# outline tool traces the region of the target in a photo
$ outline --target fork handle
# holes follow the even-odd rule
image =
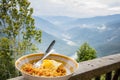
[[[54,40],[53,40],[45,52],[46,55],[50,50],[51,50],[54,45],[56,41]]]

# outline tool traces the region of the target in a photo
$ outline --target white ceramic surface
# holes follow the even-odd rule
[[[26,80],[68,80],[72,75],[78,68],[78,63],[74,60],[73,59],[63,55],[57,54],[51,54],[46,58],[56,60],[63,62],[64,66],[65,67],[67,71],[67,75],[58,77],[47,77],[35,76],[25,73],[20,70],[22,65],[23,65],[31,61],[38,59],[39,59],[44,55],[41,53],[37,54],[30,54],[23,56],[16,61],[15,64],[16,68],[20,71]]]

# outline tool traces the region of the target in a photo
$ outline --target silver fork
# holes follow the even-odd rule
[[[33,65],[33,66],[37,68],[37,67],[41,67],[39,66],[41,65],[43,60],[48,56],[50,56],[48,55],[54,52],[55,51],[51,48],[54,46],[55,42],[55,40],[53,40],[45,52],[42,58],[37,62]]]

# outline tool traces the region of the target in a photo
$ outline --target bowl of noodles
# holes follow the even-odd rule
[[[25,79],[26,80],[68,80],[72,75],[78,68],[78,63],[76,61],[69,57],[59,54],[50,54],[47,58],[43,60],[42,65],[41,63],[40,67],[34,67],[34,65],[37,61],[41,59],[44,54],[42,53],[34,53],[36,54],[31,54],[25,55],[20,58],[17,60],[16,60],[15,64],[16,68],[20,71]]]

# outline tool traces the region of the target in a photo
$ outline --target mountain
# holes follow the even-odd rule
[[[68,45],[66,42],[67,41],[65,41],[53,36],[54,35],[51,35],[43,31],[42,34],[42,43],[37,45],[38,47],[41,51],[45,51],[51,42],[52,40],[56,40],[56,42],[53,48],[54,48],[57,53],[63,54],[69,56],[72,54],[74,54],[76,50],[76,47]],[[36,44],[37,44],[37,43],[36,42]]]
[[[44,51],[48,46],[52,40],[56,40],[55,49],[57,52],[62,54],[69,55],[69,57],[72,53],[72,55],[76,52],[76,48],[77,48],[72,41],[68,40],[70,41],[64,39],[62,35],[63,35],[64,31],[63,33],[63,30],[59,29],[60,28],[56,25],[47,20],[40,17],[34,16],[36,29],[38,29],[42,30],[42,43],[38,45],[39,49],[42,51]]]
[[[120,20],[120,14],[114,14],[116,15],[112,15],[102,16],[98,16],[90,18],[79,19],[75,20],[72,24],[75,22],[76,23],[80,23],[85,24],[83,23],[88,24],[92,24],[90,23],[94,24],[92,23],[96,24],[100,24],[103,23],[101,24],[111,22],[115,20]]]
[[[116,53],[120,52],[120,44],[119,46],[120,40],[120,14],[115,14],[117,15],[99,16],[98,16],[90,18],[74,18],[62,16],[63,17],[58,16],[42,17],[35,17],[36,23],[37,28],[42,30],[43,31],[42,44],[39,45],[39,48],[43,50],[42,51],[46,49],[46,48],[52,40],[56,40],[57,42],[54,48],[55,48],[57,52],[70,56],[74,55],[74,54],[78,48],[79,48],[82,43],[87,42],[98,51],[97,52],[98,57],[100,57]],[[59,22],[59,24],[55,22],[55,21]]]
[[[34,16],[33,18],[35,19],[35,27],[36,25],[37,29],[41,29],[41,30],[46,32],[47,33],[55,36],[59,38],[62,36],[60,35],[62,32],[62,30],[58,27],[49,21],[46,20],[39,17]],[[59,36],[58,37],[58,35],[59,35]]]
[[[70,17],[64,16],[43,16],[42,18],[49,21],[54,24],[58,26],[60,29],[65,30],[68,28],[69,27],[67,27],[62,24],[69,22],[70,22],[77,19],[77,18]]]
[[[86,25],[87,24],[88,25],[95,26],[100,24],[104,24],[116,21],[120,21],[120,14],[116,14],[114,15],[102,16],[98,16],[90,18],[79,18],[75,20],[68,22],[67,22],[61,25],[64,25],[65,28],[65,26],[69,28],[66,29],[72,29],[70,28],[78,27],[85,24]]]
[[[69,22],[75,20],[76,20],[76,18],[64,16],[46,16],[42,17],[42,18],[49,21],[54,24],[59,25],[63,24],[64,23]]]
[[[79,44],[79,45],[86,41],[86,42],[90,43],[91,46],[95,47],[98,53],[98,56],[104,56],[106,55],[120,52],[120,44],[119,46],[120,40],[120,21],[114,20],[116,21],[105,23],[107,24],[101,24],[92,26],[88,24],[85,25],[87,27],[82,26],[69,29],[66,34],[69,35],[70,35],[72,41],[73,41]]]

